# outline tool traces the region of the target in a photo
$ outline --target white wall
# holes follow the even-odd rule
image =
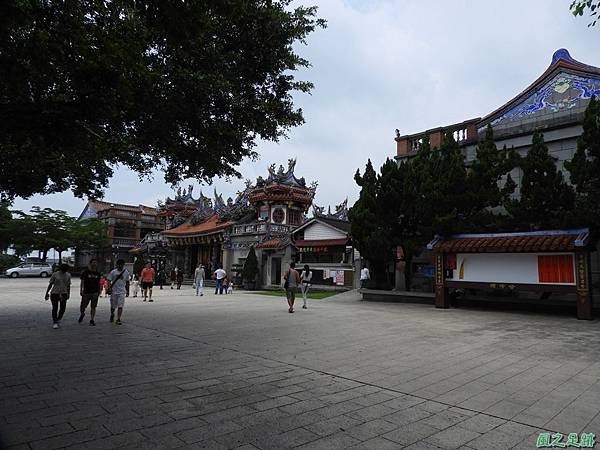
[[[540,284],[538,270],[538,262],[537,258],[539,254],[527,253],[487,253],[483,254],[457,254],[457,265],[452,278],[449,280],[459,281],[482,282],[511,283]],[[459,280],[460,267],[464,261],[464,278]],[[544,252],[543,255],[551,255]],[[575,284],[573,283],[562,283],[565,284]]]
[[[304,229],[304,239],[307,240],[330,239],[342,239],[347,237],[346,234],[333,228],[318,222],[316,222]]]

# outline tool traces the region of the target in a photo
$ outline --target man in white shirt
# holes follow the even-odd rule
[[[126,295],[126,286],[130,279],[130,274],[128,270],[124,268],[125,261],[123,259],[119,259],[116,264],[117,268],[112,270],[108,275],[107,278],[110,284],[110,297],[111,309],[110,322],[114,322],[114,314],[116,308],[117,310],[117,318],[116,325],[122,325],[121,319]]]
[[[370,281],[370,274],[369,269],[365,266],[364,265],[362,269],[360,272],[360,285],[363,290],[366,286],[369,279]]]
[[[214,273],[214,274],[216,281],[216,285],[215,294],[220,293],[218,294],[223,294],[223,281],[227,274],[225,270],[224,271],[220,265],[219,267]]]

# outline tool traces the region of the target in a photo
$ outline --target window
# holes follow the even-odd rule
[[[302,216],[300,211],[296,210],[290,210],[289,213],[289,224],[293,225],[297,225],[301,224],[302,220]]]
[[[538,267],[539,283],[574,283],[573,255],[538,255]]]
[[[273,222],[278,223],[283,223],[283,222],[285,218],[285,214],[284,210],[280,208],[276,208],[273,212],[272,216],[273,220]]]

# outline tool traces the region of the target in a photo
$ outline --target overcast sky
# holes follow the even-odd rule
[[[569,11],[570,0],[432,0],[306,0],[298,3],[319,5],[319,15],[328,21],[328,29],[316,31],[309,39],[308,46],[298,47],[299,52],[312,63],[312,67],[298,74],[299,78],[312,81],[316,86],[311,95],[296,95],[296,104],[303,109],[306,123],[290,133],[289,138],[277,144],[261,143],[257,149],[261,156],[257,162],[245,161],[238,170],[247,178],[264,177],[270,163],[286,165],[288,158],[297,157],[296,176],[320,182],[315,202],[320,205],[335,205],[348,197],[350,206],[359,195],[353,176],[358,167],[362,170],[369,157],[378,169],[386,158],[395,155],[394,129],[406,134],[486,115],[523,90],[547,68],[555,49],[566,47],[576,60],[600,67],[600,54],[597,46],[600,36],[600,26],[589,29],[587,18],[574,18]],[[151,181],[139,181],[136,175],[124,169],[116,170],[104,199],[118,203],[153,205],[173,192],[158,173]],[[28,210],[33,205],[61,209],[78,216],[86,202],[67,193],[15,201],[15,208]],[[194,192],[212,193],[214,187],[227,198],[243,187],[243,180],[215,180],[213,186],[202,186],[194,181]]]

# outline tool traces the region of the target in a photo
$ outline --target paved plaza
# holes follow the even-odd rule
[[[460,309],[437,310],[428,305],[361,302],[356,291],[311,302],[308,309],[289,314],[282,298],[238,292],[232,295],[195,297],[191,288],[156,290],[156,303],[142,303],[141,298],[128,298],[122,327],[108,323],[108,299],[101,299],[96,327],[78,323],[78,295],[70,299],[60,331],[51,329],[50,304],[43,301],[45,280],[0,279],[0,428],[5,447],[17,449],[91,448],[274,449],[439,449],[533,449],[539,432],[600,433],[600,325],[594,321],[579,321],[569,315]]]

